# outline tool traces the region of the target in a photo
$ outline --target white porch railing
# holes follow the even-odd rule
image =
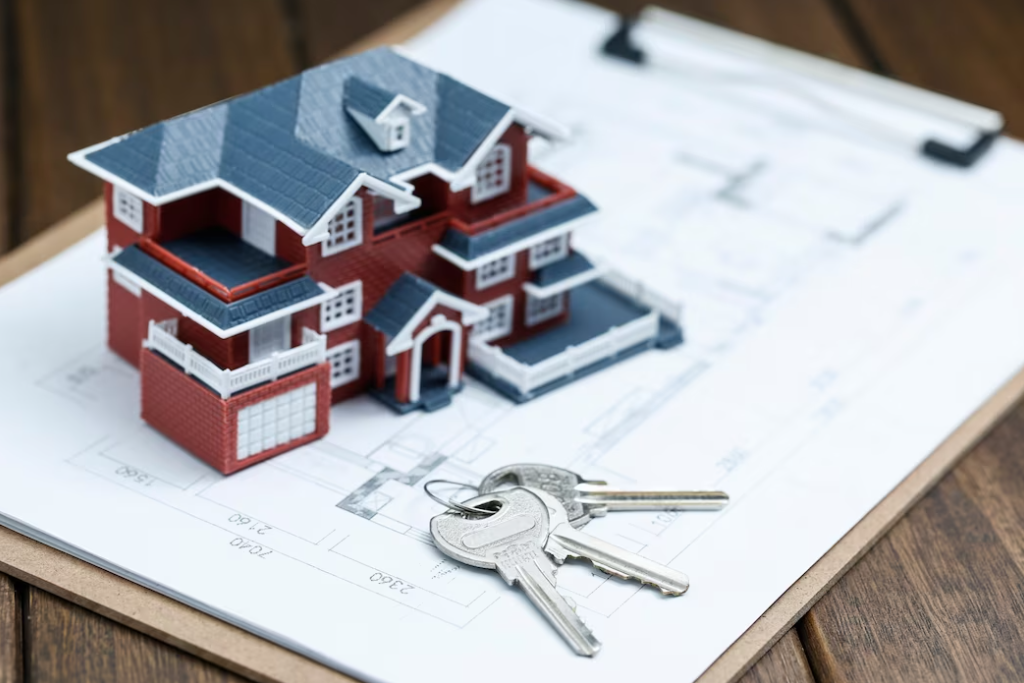
[[[148,338],[144,342],[145,347],[157,351],[181,367],[186,374],[194,376],[209,386],[223,398],[227,398],[233,394],[264,382],[273,381],[282,376],[309,366],[325,362],[326,356],[326,337],[307,328],[303,330],[302,345],[286,351],[275,353],[270,357],[234,370],[223,369],[193,350],[192,346],[177,339],[177,320],[170,320],[161,322],[149,321]]]
[[[577,346],[570,346],[558,354],[533,365],[527,365],[505,354],[500,348],[478,340],[470,340],[469,357],[474,364],[515,387],[526,395],[550,382],[573,374],[594,363],[612,356],[626,349],[654,338],[659,330],[659,312],[655,310],[637,319],[618,327],[611,328],[605,333]]]
[[[678,325],[682,322],[682,304],[649,289],[640,281],[631,279],[617,271],[609,270],[601,277],[599,281],[628,298],[632,299],[643,305],[656,311]]]

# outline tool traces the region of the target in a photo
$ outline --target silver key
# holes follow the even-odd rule
[[[623,490],[610,487],[603,481],[589,481],[567,469],[541,464],[515,464],[495,470],[483,479],[479,488],[481,493],[493,492],[507,485],[522,486],[545,491],[554,496],[562,503],[573,526],[579,528],[587,524],[592,518],[603,516],[609,511],[626,510],[634,511],[653,510],[719,510],[729,502],[729,495],[720,491],[649,491]]]
[[[509,585],[518,586],[578,655],[593,656],[599,651],[601,644],[568,603],[556,590],[556,566],[544,549],[550,527],[547,504],[530,491],[518,488],[511,490],[488,494],[466,501],[464,505],[488,509],[499,508],[495,514],[488,516],[472,516],[449,511],[431,519],[430,530],[436,546],[449,557],[473,566],[496,570]]]
[[[541,490],[531,491],[548,506],[550,525],[547,542],[543,548],[561,565],[568,556],[590,560],[595,567],[605,572],[623,579],[631,578],[658,588],[663,594],[677,596],[682,594],[689,588],[689,580],[686,574],[587,534],[572,526],[565,509],[556,497]]]

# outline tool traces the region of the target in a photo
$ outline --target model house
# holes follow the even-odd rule
[[[524,401],[643,349],[679,343],[678,310],[618,274],[600,270],[573,248],[572,233],[595,215],[595,205],[569,187],[527,165],[528,138],[560,135],[544,120],[497,101],[387,48],[319,66],[275,85],[171,119],[72,154],[71,161],[105,180],[109,278],[109,346],[140,370],[143,419],[221,472],[230,473],[322,436],[328,430],[330,405],[368,391],[399,412],[447,406],[467,370],[514,400]]]

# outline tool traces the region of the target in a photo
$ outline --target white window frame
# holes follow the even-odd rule
[[[476,289],[479,290],[485,289],[497,284],[513,279],[516,271],[516,254],[510,254],[487,262],[476,269]]]
[[[360,378],[361,366],[361,352],[359,339],[355,339],[330,348],[326,352],[326,359],[331,364],[330,379],[330,385],[332,390],[358,380]],[[352,367],[354,371],[340,377],[335,377],[335,357],[348,353],[352,353]]]
[[[511,146],[505,143],[497,143],[477,166],[475,183],[472,187],[470,199],[471,204],[478,204],[506,193],[511,189],[512,157]]]
[[[514,298],[512,294],[508,294],[480,305],[490,311],[488,318],[473,326],[471,336],[474,340],[489,341],[504,337],[512,332],[514,317]],[[499,310],[504,310],[504,321],[500,327],[493,327],[493,321]]]
[[[363,291],[361,279],[336,288],[339,295],[322,303],[320,311],[320,332],[329,332],[362,320],[362,309]],[[352,308],[351,312],[340,316],[335,316],[334,313],[339,306],[345,308]]]
[[[567,257],[569,252],[569,234],[565,233],[539,243],[530,248],[529,255],[529,269],[536,270]]]
[[[271,357],[275,352],[282,352],[291,348],[291,315],[289,314],[271,320],[249,330],[249,364]]]
[[[144,232],[144,204],[142,199],[124,189],[118,185],[114,185],[112,194],[113,214],[114,218],[134,231],[140,234]]]
[[[534,297],[527,294],[525,310],[525,324],[528,326],[533,326],[552,319],[562,314],[565,309],[565,293],[563,292],[547,297]],[[557,304],[549,308],[547,302],[557,299]]]
[[[361,197],[356,196],[344,205],[341,209],[328,223],[328,238],[321,243],[322,256],[331,256],[361,245],[363,241],[363,202]],[[346,215],[351,210],[351,216]]]

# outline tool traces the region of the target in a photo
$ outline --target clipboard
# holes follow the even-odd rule
[[[258,681],[353,681],[349,677],[284,648],[62,552],[0,527],[0,571],[61,597],[231,671]],[[737,680],[795,624],[798,619],[920,499],[1024,396],[1024,370],[1007,382],[780,597],[698,680],[702,683],[724,683]],[[44,234],[0,260],[0,285],[15,279],[90,234],[103,222],[103,204],[98,199],[61,221]],[[375,45],[403,42],[445,14],[458,0],[432,0],[351,47],[347,52],[359,52]]]

